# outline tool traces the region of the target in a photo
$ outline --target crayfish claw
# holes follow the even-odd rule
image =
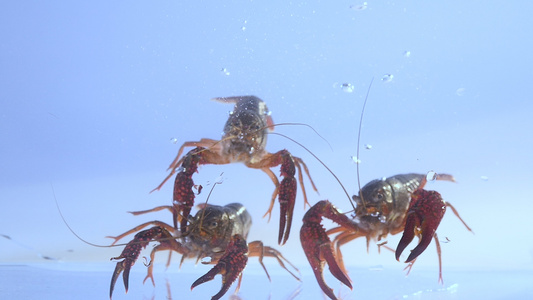
[[[355,225],[346,216],[338,212],[336,208],[328,201],[320,201],[309,209],[303,219],[303,225],[300,232],[300,238],[302,246],[314,273],[320,287],[327,296],[332,299],[337,299],[332,290],[326,283],[323,276],[323,270],[326,263],[327,263],[332,274],[336,278],[351,289],[353,288],[349,278],[340,266],[334,254],[331,242],[324,228],[321,224],[322,217],[327,218],[343,226],[350,228]]]
[[[419,256],[425,250],[432,240],[439,225],[444,215],[446,208],[446,204],[439,193],[435,191],[427,191],[419,188],[412,195],[412,203],[407,216],[404,232],[395,253],[397,261],[404,249],[408,246],[415,236],[418,236],[420,240],[419,244],[412,250],[406,262],[411,262]]]
[[[191,150],[184,156],[181,166],[181,171],[176,175],[173,193],[173,200],[175,209],[174,222],[177,223],[178,216],[188,216],[194,203],[195,195],[193,190],[194,184],[192,177],[197,170],[198,166],[201,162],[201,152],[204,148],[198,147]],[[186,217],[182,217],[180,221],[180,229],[182,233],[185,233],[188,221]]]
[[[116,283],[116,282],[120,274],[123,273],[123,279],[126,292],[128,291],[130,270],[139,256],[141,250],[145,248],[149,243],[151,241],[158,238],[168,238],[172,236],[166,229],[160,226],[156,226],[140,232],[136,234],[133,240],[129,242],[123,250],[120,256],[111,258],[111,260],[115,260],[124,259],[117,263],[111,280],[110,289],[110,300]],[[148,274],[151,275],[151,268]]]
[[[129,277],[130,269],[134,262],[129,259],[125,259],[122,261],[118,262],[113,273],[113,274],[110,285],[110,295],[109,293],[110,299],[111,299],[116,282],[121,273],[123,273],[123,280],[125,288],[126,293],[127,293],[129,285]],[[115,259],[119,259],[122,257],[118,257],[114,258],[111,258],[111,260]]]
[[[220,291],[211,298],[214,300],[219,299],[228,291],[230,287],[237,278],[240,277],[247,263],[248,257],[247,255],[248,251],[248,246],[245,239],[240,234],[234,235],[225,252],[213,268],[194,282],[191,286],[191,290],[203,283],[213,280],[216,274],[222,274],[222,286]]]
[[[282,180],[280,187],[279,197],[280,207],[280,224],[279,229],[278,244],[283,245],[285,244],[289,237],[292,223],[292,219],[295,203],[296,190],[297,186],[296,179],[293,177],[287,177]]]
[[[285,244],[289,236],[292,223],[292,219],[295,203],[297,184],[296,180],[294,176],[296,171],[293,157],[288,151],[284,150],[278,152],[282,162],[280,168],[281,176],[284,177],[280,184],[278,198],[280,205],[280,224],[278,242],[281,245]]]

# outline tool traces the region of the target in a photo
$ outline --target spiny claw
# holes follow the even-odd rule
[[[176,227],[179,214],[182,216],[180,223],[180,228],[182,233],[185,233],[188,221],[187,216],[189,216],[191,209],[194,203],[195,194],[193,190],[194,184],[192,177],[197,170],[199,165],[203,148],[197,147],[186,154],[183,159],[180,170],[176,176],[174,185],[173,198],[174,205],[176,212],[174,216],[174,226]]]
[[[201,284],[213,280],[216,274],[222,274],[222,287],[220,291],[212,297],[212,300],[220,299],[229,289],[232,284],[242,273],[247,263],[248,257],[247,255],[248,251],[248,247],[244,238],[240,234],[234,235],[225,252],[214,267],[204,275],[197,279],[191,286],[191,290]]]
[[[110,293],[109,295],[111,300],[115,284],[120,274],[124,271],[123,278],[125,288],[125,292],[127,293],[129,285],[129,273],[130,269],[133,264],[133,261],[129,259],[125,259],[124,261],[118,262],[112,276],[110,287]],[[118,259],[116,258],[111,258],[114,259]]]
[[[339,265],[334,254],[332,244],[323,227],[320,223],[323,216],[343,226],[350,227],[355,226],[346,216],[338,212],[336,208],[328,201],[324,200],[319,202],[310,208],[303,218],[303,225],[300,232],[300,238],[302,246],[315,275],[318,283],[326,295],[332,299],[337,299],[334,294],[332,289],[326,284],[323,275],[323,270],[326,263],[328,264],[331,273],[336,278],[351,289],[352,287],[349,277],[343,271]]]
[[[280,205],[280,223],[278,241],[279,245],[284,245],[289,237],[291,228],[297,188],[297,183],[295,177],[295,166],[294,161],[290,153],[285,150],[281,151],[282,162],[280,170],[282,176],[284,177],[280,184],[278,198]]]
[[[295,200],[297,185],[295,177],[287,177],[282,180],[280,187],[279,197],[280,209],[280,223],[278,241],[279,245],[284,245],[289,237],[290,232],[292,223],[292,218],[295,204]]]
[[[420,242],[411,252],[406,262],[410,262],[417,258],[427,247],[430,243],[444,215],[446,208],[446,204],[439,193],[435,191],[427,191],[422,189],[418,189],[412,195],[411,206],[407,214],[407,217],[403,235],[396,250],[396,259],[398,260],[403,251],[416,236],[420,237]]]
[[[147,230],[142,231],[136,234],[133,240],[128,243],[122,252],[120,256],[111,258],[111,260],[115,260],[124,259],[117,263],[111,280],[110,289],[110,299],[112,298],[113,290],[119,276],[123,271],[123,278],[126,294],[129,286],[129,275],[131,267],[134,265],[142,249],[146,247],[151,240],[157,237],[163,236],[167,237],[171,235],[167,230],[159,226],[155,226]]]

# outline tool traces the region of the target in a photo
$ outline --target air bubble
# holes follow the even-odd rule
[[[426,175],[426,179],[428,182],[433,181],[435,181],[437,178],[437,173],[432,170],[433,171],[429,171]]]
[[[230,75],[230,72],[226,69],[228,68],[222,68],[221,71],[223,75],[228,76]]]
[[[201,259],[201,263],[204,264],[210,264],[212,260],[212,258],[210,257],[205,257]]]
[[[390,74],[385,74],[381,79],[383,82],[388,83],[392,81],[394,77],[394,75]]]
[[[480,176],[481,180],[486,181],[488,181],[489,177],[488,179],[488,176],[481,176],[481,178]]]
[[[177,138],[171,138],[170,141],[171,143],[176,144],[177,144],[178,140]]]
[[[362,161],[355,156],[351,156],[351,160],[356,164],[360,164],[361,162]]]
[[[365,144],[365,149],[370,150],[371,150],[373,146],[369,144]]]
[[[411,56],[411,52],[409,51],[404,51],[403,55],[405,58],[409,58]]]
[[[465,94],[466,88],[458,88],[456,91],[456,95],[461,97],[462,96],[466,95]]]
[[[363,2],[362,4],[351,5],[350,8],[354,10],[357,10],[358,11],[367,9],[368,5],[368,3],[367,2]]]
[[[345,92],[348,93],[352,93],[354,90],[355,89],[353,85],[349,83],[344,83],[341,85],[341,89]]]

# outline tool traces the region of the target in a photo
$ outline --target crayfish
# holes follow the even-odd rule
[[[210,258],[208,263],[216,265],[192,284],[191,289],[214,278],[218,274],[222,274],[222,289],[211,299],[219,299],[226,293],[235,280],[239,277],[238,291],[242,277],[242,273],[247,263],[248,257],[257,256],[270,281],[270,277],[263,263],[263,257],[274,257],[282,267],[298,280],[301,280],[286,267],[285,263],[289,264],[297,273],[298,271],[280,252],[273,248],[266,246],[260,241],[255,241],[247,243],[246,239],[252,223],[251,215],[241,203],[233,203],[223,206],[210,205],[206,204],[195,215],[185,218],[189,224],[184,231],[175,233],[174,227],[163,222],[157,221],[148,222],[134,228],[116,237],[112,237],[116,242],[126,236],[150,225],[155,226],[137,233],[134,238],[128,243],[119,256],[111,259],[122,261],[117,262],[111,281],[110,292],[111,298],[117,278],[122,272],[125,289],[127,293],[128,287],[130,270],[140,254],[141,250],[153,241],[160,243],[151,250],[149,267],[145,281],[150,278],[153,284],[153,261],[156,252],[166,250],[174,251],[182,254],[181,264],[186,258],[195,258],[199,261],[205,258]],[[133,212],[134,215],[145,213],[153,210]],[[167,268],[170,262],[169,258]]]
[[[272,154],[265,150],[268,134],[275,126],[269,111],[264,101],[255,96],[237,96],[233,97],[214,98],[215,101],[235,104],[234,109],[230,114],[223,131],[223,136],[221,140],[215,140],[203,138],[199,141],[185,142],[180,148],[176,157],[169,167],[170,173],[155,190],[159,190],[172,175],[177,173],[174,186],[174,223],[179,214],[188,215],[194,203],[193,181],[192,176],[197,170],[199,165],[215,164],[219,165],[240,162],[244,163],[247,167],[261,170],[269,176],[275,186],[270,205],[265,216],[270,215],[277,197],[280,204],[280,224],[278,238],[278,244],[285,244],[289,236],[291,227],[297,187],[295,176],[296,169],[298,169],[298,178],[302,191],[305,203],[308,204],[302,173],[302,165],[315,191],[317,190],[311,178],[307,167],[303,160],[293,156],[285,149]],[[283,179],[280,183],[270,168],[275,167],[281,165],[280,172]],[[197,147],[182,157],[181,155],[186,147]],[[182,219],[180,226],[183,234],[187,219]]]
[[[426,175],[420,174],[404,174],[371,181],[359,190],[359,195],[352,196],[354,212],[350,217],[342,213],[330,202],[326,200],[320,201],[310,208],[303,217],[303,223],[300,233],[301,244],[319,285],[324,293],[332,299],[336,299],[332,289],[326,283],[322,274],[326,262],[333,276],[351,289],[352,286],[345,267],[340,246],[360,237],[366,237],[367,249],[371,240],[380,241],[388,235],[403,234],[395,251],[395,258],[399,261],[401,254],[415,237],[419,237],[419,243],[412,251],[405,262],[410,264],[407,267],[409,273],[416,259],[427,247],[434,238],[439,259],[439,282],[443,282],[440,244],[436,232],[448,206],[470,232],[472,231],[459,215],[457,211],[451,204],[444,201],[439,193],[435,191],[428,191],[423,189],[428,179],[455,182],[454,176],[446,174],[438,174],[431,172]],[[363,115],[372,82],[371,81],[363,106],[360,119],[357,152],[359,158],[359,145]],[[340,226],[326,231],[321,223],[323,218],[329,219]],[[359,175],[359,164],[357,164],[357,175]],[[329,237],[336,234],[332,242]],[[347,192],[339,181],[346,194]]]
[[[404,232],[395,252],[397,261],[403,251],[416,236],[420,239],[419,243],[411,252],[406,261],[410,268],[418,256],[426,249],[433,238],[437,245],[439,260],[439,281],[442,282],[442,272],[440,246],[436,232],[447,206],[451,208],[454,213],[471,232],[471,230],[460,217],[456,210],[451,204],[444,201],[439,193],[435,191],[428,191],[423,189],[426,182],[426,175],[420,174],[403,174],[372,181],[363,187],[360,191],[360,196],[353,195],[353,199],[356,204],[355,213],[350,217],[338,211],[332,203],[326,200],[321,201],[316,204],[304,215],[302,228],[300,233],[301,243],[319,284],[324,293],[332,299],[336,299],[331,288],[325,283],[322,272],[326,262],[334,277],[350,288],[352,286],[342,259],[341,246],[359,237],[365,237],[368,245],[370,240],[380,240],[389,234],[393,235]],[[327,218],[340,225],[327,231],[321,225],[322,218]],[[451,175],[438,174],[436,180],[456,181]],[[332,244],[329,236],[336,234]]]

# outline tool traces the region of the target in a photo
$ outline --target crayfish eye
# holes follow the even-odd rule
[[[373,198],[374,200],[374,202],[378,202],[382,201],[385,197],[383,191],[379,190],[381,191],[377,191]]]
[[[212,228],[216,228],[218,226],[218,222],[214,221],[213,221],[208,225]]]

